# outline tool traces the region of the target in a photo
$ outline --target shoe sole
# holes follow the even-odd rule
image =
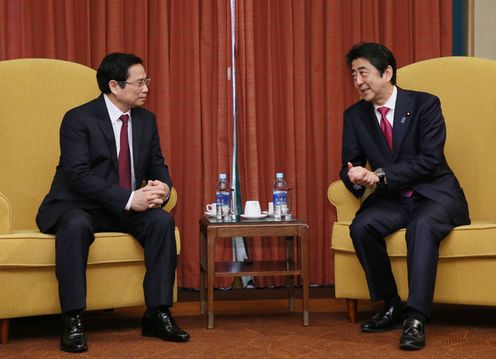
[[[402,328],[402,324],[400,323],[399,323],[395,325],[387,328],[378,329],[374,329],[370,328],[371,329],[365,328],[361,328],[361,331],[365,333],[374,333],[385,332],[393,330]]]
[[[142,331],[141,335],[145,337],[155,337],[155,334],[153,330],[146,330],[142,329]]]
[[[73,349],[61,347],[60,350],[65,352],[74,353],[80,353],[85,352],[89,349],[87,347],[79,349]]]
[[[176,342],[188,342],[190,338],[183,339],[175,338],[164,338],[157,335],[155,333],[153,330],[142,330],[142,331],[141,335],[144,337],[152,337],[160,339],[165,341]]]
[[[403,350],[410,351],[412,351],[424,349],[425,345],[418,345],[411,343],[400,343],[399,348]]]

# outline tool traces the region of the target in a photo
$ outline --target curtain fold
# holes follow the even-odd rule
[[[394,52],[400,67],[422,59],[451,55],[451,0],[238,0],[236,4],[237,43],[239,172],[243,199],[259,199],[264,210],[271,199],[271,187],[276,172],[283,171],[292,188],[290,198],[295,215],[310,224],[310,283],[315,284],[333,284],[333,265],[330,244],[331,225],[335,219],[335,212],[326,197],[327,185],[336,179],[340,165],[342,111],[358,99],[344,63],[344,55],[352,44],[359,41],[381,41]],[[0,60],[28,57],[56,58],[76,62],[96,68],[105,54],[115,51],[130,52],[142,57],[152,82],[147,107],[156,113],[162,146],[179,198],[174,214],[181,232],[182,248],[178,270],[179,287],[197,288],[199,284],[199,247],[198,222],[206,203],[213,202],[218,172],[229,172],[232,159],[232,95],[226,69],[231,65],[229,0],[0,0]],[[285,254],[283,239],[250,240],[250,253],[254,259],[281,259]],[[227,239],[217,247],[217,259],[232,259],[231,240]],[[257,282],[261,285],[281,284],[271,279]],[[218,286],[230,286],[229,280],[217,281]]]

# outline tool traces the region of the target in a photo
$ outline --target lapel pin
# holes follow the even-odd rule
[[[403,124],[404,124],[406,120],[406,118],[411,116],[411,113],[410,112],[406,112],[405,114],[400,121],[402,125]]]

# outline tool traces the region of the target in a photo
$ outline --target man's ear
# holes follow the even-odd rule
[[[393,70],[391,66],[389,65],[388,65],[385,70],[382,76],[384,76],[382,77],[388,81],[388,82],[392,80],[391,79],[393,75]]]
[[[118,82],[114,80],[110,80],[108,84],[110,89],[113,94],[115,94],[120,90],[122,89]]]

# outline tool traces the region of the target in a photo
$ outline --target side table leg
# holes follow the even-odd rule
[[[217,233],[212,233],[210,230],[207,235],[207,306],[208,320],[207,329],[213,329],[214,325],[214,290],[215,268],[215,240],[217,236]]]
[[[301,271],[301,275],[303,294],[302,302],[303,306],[302,310],[303,314],[303,326],[309,326],[309,269],[308,258],[309,254],[308,247],[308,226],[299,230],[300,234],[300,255]]]
[[[287,259],[289,268],[293,269],[295,268],[294,247],[294,237],[286,237],[286,243]],[[295,300],[294,296],[295,278],[293,274],[288,277],[288,303],[290,313],[295,311]]]
[[[307,310],[305,311],[303,311],[303,326],[309,326],[309,311]]]
[[[206,236],[202,231],[200,234],[200,313],[204,315],[206,311],[205,294],[205,284],[206,286],[205,280],[206,262],[206,250],[207,252],[206,243]]]
[[[214,316],[213,312],[208,312],[208,323],[207,328],[209,329],[213,329],[214,327]]]

